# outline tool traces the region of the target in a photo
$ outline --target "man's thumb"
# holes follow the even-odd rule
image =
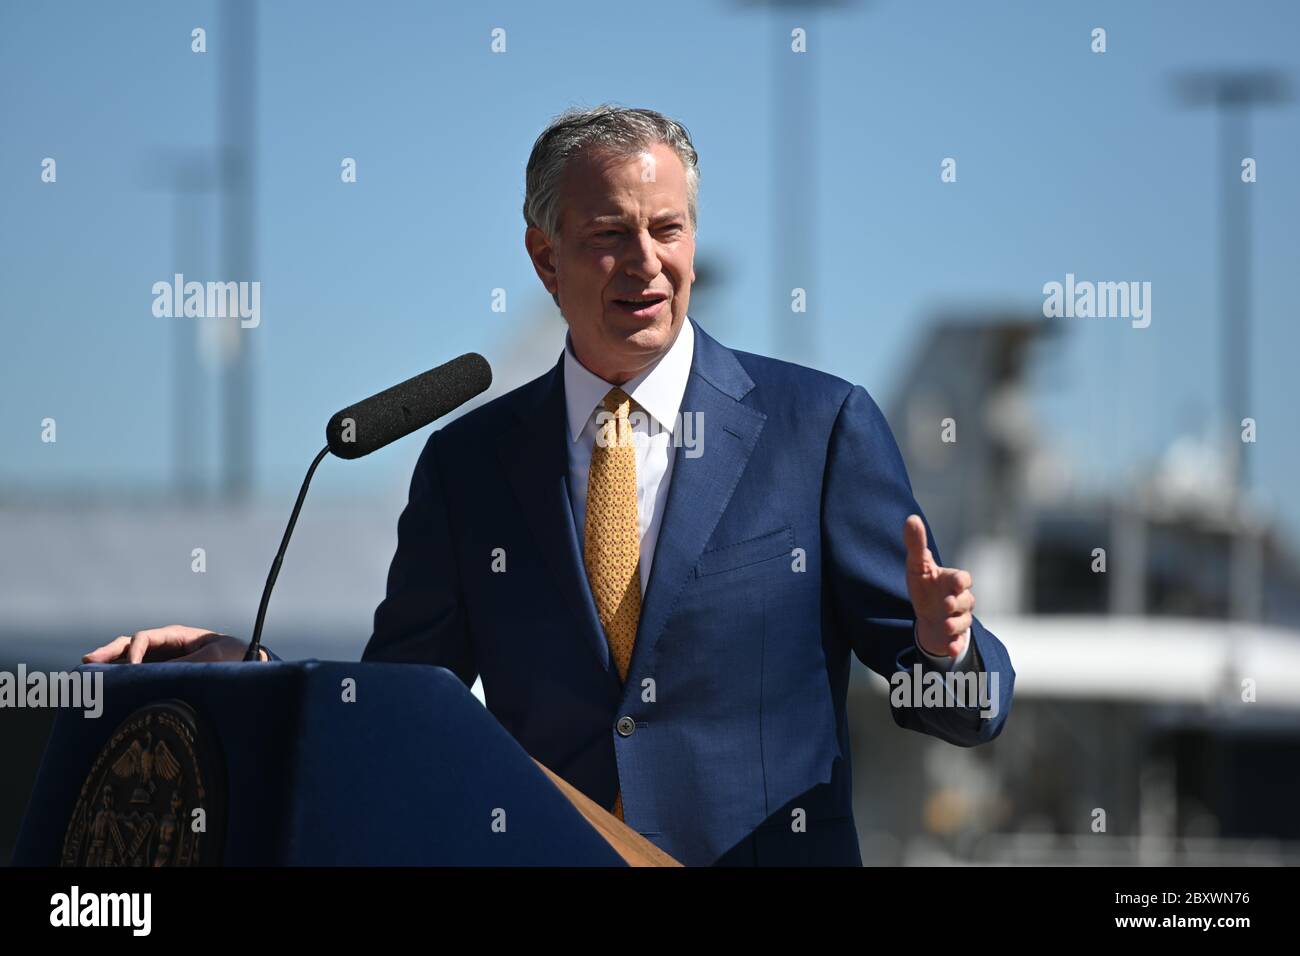
[[[907,518],[904,528],[904,537],[908,555],[907,559],[909,571],[920,573],[924,572],[927,537],[924,524],[920,517],[914,514]]]

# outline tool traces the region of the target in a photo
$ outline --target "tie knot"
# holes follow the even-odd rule
[[[631,397],[620,387],[616,386],[609,391],[602,402],[606,411],[620,419],[627,419],[630,414]]]

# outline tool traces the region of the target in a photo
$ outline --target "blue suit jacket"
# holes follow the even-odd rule
[[[845,709],[851,654],[885,677],[914,663],[913,614],[905,583],[904,520],[918,512],[899,451],[879,408],[863,388],[808,368],[723,347],[697,326],[694,357],[681,412],[701,415],[703,452],[692,458],[679,446],[626,685],[619,681],[587,582],[568,495],[567,436],[562,360],[548,373],[435,431],[420,456],[399,525],[399,542],[364,660],[427,663],[449,668],[469,686],[481,674],[488,709],[528,752],[608,809],[621,785],[625,822],[685,864],[861,864],[851,802],[850,751]],[[898,724],[967,747],[995,738],[1009,714],[1014,674],[1004,646],[976,620],[971,630],[979,663],[1000,675],[998,716],[982,719],[977,709],[888,709]],[[504,552],[505,570],[492,570],[497,548]],[[943,561],[927,523],[934,559]],[[791,826],[801,808],[806,830]]]

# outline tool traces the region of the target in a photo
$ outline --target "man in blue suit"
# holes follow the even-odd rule
[[[699,158],[683,126],[653,111],[603,106],[564,113],[538,138],[527,166],[524,240],[535,270],[568,322],[565,352],[548,373],[459,418],[430,436],[416,466],[383,601],[362,659],[443,665],[469,685],[481,676],[488,708],[529,753],[686,865],[859,865],[845,705],[852,653],[894,685],[890,708],[895,723],[967,747],[996,738],[1008,715],[1015,676],[1004,646],[974,617],[971,575],[942,565],[889,427],[866,390],[825,373],[721,346],[687,314],[695,245]],[[139,660],[163,644],[187,651],[189,659],[239,658],[245,643],[194,629],[171,627],[120,638],[87,658]],[[955,693],[978,683],[986,696]]]
[[[605,107],[565,114],[538,138],[527,168],[526,243],[534,268],[569,323],[565,353],[549,372],[434,433],[416,467],[389,580],[365,659],[440,663],[469,684],[481,675],[488,706],[527,751],[684,863],[860,863],[851,805],[846,693],[852,653],[881,675],[950,667],[998,673],[996,716],[981,716],[980,707],[891,707],[897,723],[967,747],[995,738],[1007,717],[1014,676],[1004,646],[973,617],[969,573],[940,566],[888,425],[866,390],[808,368],[724,348],[688,317],[696,215],[696,155],[684,128],[659,114]],[[633,432],[622,469],[596,460],[618,452],[618,432]]]

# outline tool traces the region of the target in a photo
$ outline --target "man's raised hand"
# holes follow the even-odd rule
[[[975,604],[971,575],[965,570],[938,566],[927,546],[927,537],[924,523],[918,515],[912,514],[905,521],[904,535],[907,552],[906,567],[907,584],[917,623],[917,640],[924,651],[935,656],[957,658],[964,652],[970,638],[971,612]]]

